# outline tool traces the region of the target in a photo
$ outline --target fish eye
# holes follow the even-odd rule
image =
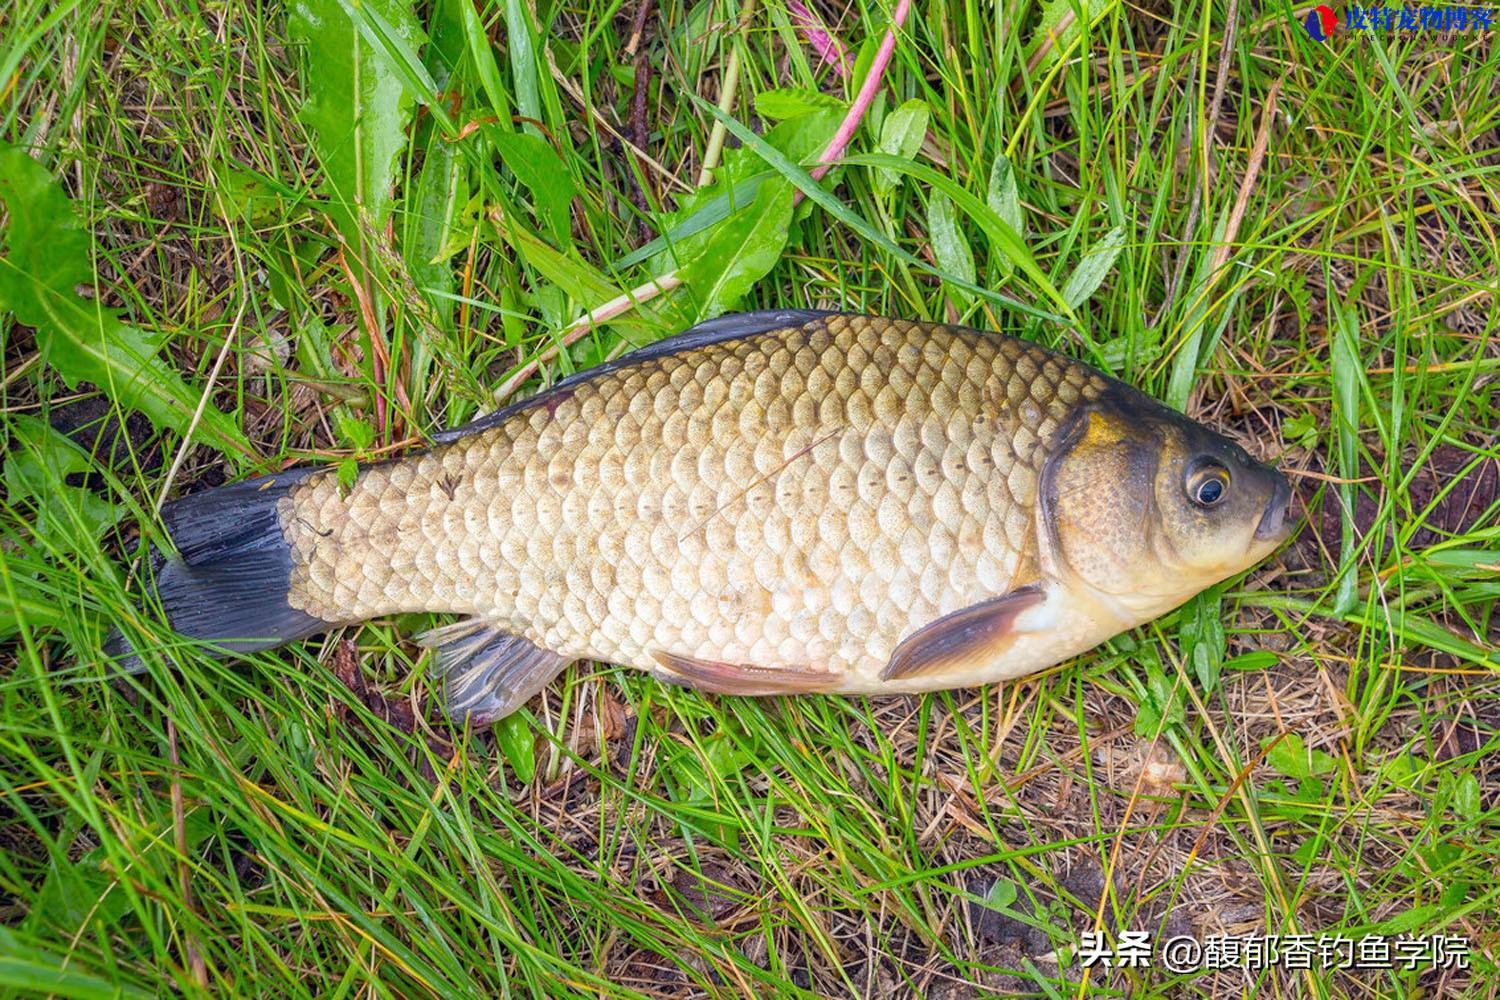
[[[1230,475],[1225,467],[1213,461],[1206,461],[1196,466],[1189,474],[1186,485],[1186,491],[1189,498],[1197,505],[1204,508],[1211,508],[1221,502],[1228,490],[1230,483]]]

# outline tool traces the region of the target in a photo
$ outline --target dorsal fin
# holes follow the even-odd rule
[[[813,321],[839,314],[831,311],[809,310],[776,310],[725,315],[696,325],[684,331],[628,353],[616,359],[568,376],[544,391],[462,425],[433,433],[432,440],[438,444],[447,444],[464,437],[490,429],[518,413],[543,403],[555,394],[564,393],[586,380],[637,364],[708,345],[801,326]]]

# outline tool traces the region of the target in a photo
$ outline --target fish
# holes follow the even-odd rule
[[[463,616],[416,638],[430,649],[448,717],[482,727],[517,710],[578,659],[624,665],[673,683],[723,695],[914,693],[1006,681],[1058,664],[1180,605],[1198,592],[1259,563],[1291,535],[1288,480],[1226,437],[1087,365],[1024,339],[957,326],[824,311],[784,310],[725,316],[564,379],[531,397],[433,437],[429,450],[362,467],[350,486],[331,468],[301,467],[185,496],[161,510],[175,554],[156,558],[155,593],[172,629],[227,654],[265,650],[345,624],[411,611]],[[139,655],[117,635],[111,651],[138,670]]]

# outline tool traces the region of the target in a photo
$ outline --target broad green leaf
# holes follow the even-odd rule
[[[17,578],[15,582],[16,591],[14,602],[9,599],[0,603],[0,640],[8,639],[19,632],[23,619],[31,630],[46,627],[62,628],[67,617],[54,594],[43,592],[31,582]]]
[[[1124,232],[1122,227],[1116,226],[1107,233],[1083,258],[1065,284],[1062,293],[1064,299],[1070,307],[1076,309],[1089,299],[1113,267],[1124,244]]]
[[[124,510],[92,490],[67,484],[67,476],[95,471],[95,465],[84,450],[45,421],[32,416],[12,415],[0,481],[7,503],[26,524],[26,531],[41,547],[62,551],[84,551],[121,517]],[[0,641],[17,633],[23,620],[32,628],[61,625],[65,617],[57,601],[56,580],[23,570],[18,563],[11,581],[15,599],[0,601]]]
[[[535,775],[535,735],[526,713],[517,712],[503,718],[492,728],[498,745],[506,761],[522,784],[530,783]]]
[[[1473,883],[1468,879],[1459,877],[1452,880],[1444,887],[1439,897],[1440,904],[1447,910],[1459,906],[1469,898],[1469,894],[1473,887]],[[1476,778],[1476,792],[1478,787]]]
[[[1344,934],[1372,935],[1392,937],[1410,933],[1445,917],[1444,907],[1438,904],[1428,904],[1411,908],[1379,922],[1362,927],[1344,928]],[[1432,866],[1428,871],[1443,870],[1438,866]]]
[[[1024,217],[1013,169],[1008,158],[1002,153],[997,155],[990,174],[986,200],[987,206],[1019,235],[1024,238]],[[1000,256],[996,260],[1002,280],[1009,277],[1014,266],[1008,257]]]
[[[819,91],[803,88],[782,88],[757,94],[754,102],[757,113],[764,118],[780,121],[787,120],[831,109],[843,112],[845,104],[837,98]]]
[[[125,408],[139,410],[158,426],[186,432],[202,400],[167,364],[156,358],[161,340],[121,321],[116,311],[79,295],[75,287],[94,285],[89,243],[73,204],[46,170],[16,147],[0,147],[0,199],[8,210],[9,224],[2,234],[7,254],[0,258],[0,309],[11,311],[20,322],[35,328],[39,350],[71,389],[86,380]],[[208,404],[204,406],[194,436],[248,454],[250,449],[234,421]]]
[[[430,262],[434,265],[448,261],[455,255],[468,248],[474,240],[476,231],[481,224],[481,215],[484,210],[484,192],[476,191],[460,208],[447,234],[446,238]]]
[[[342,493],[347,495],[348,491],[352,489],[359,477],[359,466],[356,459],[349,457],[342,460],[339,464],[337,472],[338,484]]]
[[[563,286],[552,284],[522,292],[520,298],[530,311],[539,313],[544,325],[558,331],[569,325],[577,315],[576,307],[570,306],[570,296]]]
[[[118,874],[111,865],[111,851],[100,845],[73,860],[59,849],[53,855],[47,876],[23,925],[30,931],[48,925],[64,928],[111,928],[122,920],[131,909],[129,894],[121,887]],[[166,860],[175,849],[171,835],[171,817],[153,809],[151,827],[134,828],[116,848],[128,852],[147,871]],[[214,824],[202,810],[194,808],[184,816],[182,833],[189,851],[200,845],[214,832]]]
[[[1315,446],[1323,430],[1319,416],[1310,411],[1286,419],[1282,425],[1282,440],[1295,443],[1310,450]]]
[[[786,181],[776,180],[762,186],[754,202],[739,214],[732,217],[718,228],[700,256],[683,267],[679,275],[698,302],[697,320],[701,321],[727,312],[777,263],[786,245],[793,206],[793,189]]]
[[[265,225],[276,221],[281,213],[283,202],[288,193],[283,186],[251,171],[230,167],[219,172],[218,192],[226,215],[233,220],[247,222],[253,226]]]
[[[913,160],[920,148],[927,130],[930,113],[926,103],[918,99],[907,101],[889,113],[882,124],[879,148],[882,153],[905,160]],[[899,172],[887,168],[877,169],[875,176],[875,187],[883,193],[893,188],[899,179]]]
[[[470,201],[468,165],[457,152],[457,144],[448,142],[432,130],[405,230],[403,245],[407,266],[415,282],[441,316],[450,316],[455,303],[445,296],[454,288],[453,270],[447,259],[460,247],[468,243],[474,224],[464,225],[464,216]]]
[[[696,808],[699,829],[712,840],[726,847],[735,844],[740,836],[736,823],[716,822],[716,818],[730,819],[715,806],[724,797],[723,789],[757,760],[752,748],[743,746],[723,731],[706,738],[699,748],[682,748],[667,759],[667,766],[679,786],[677,799]]]
[[[1334,771],[1336,760],[1327,753],[1308,748],[1298,733],[1289,732],[1278,740],[1267,755],[1267,763],[1280,773],[1292,778],[1304,779]]]
[[[572,255],[560,252],[510,219],[502,227],[506,241],[512,245],[532,267],[553,284],[565,289],[577,300],[599,304],[621,295],[621,289],[589,264]]]
[[[1471,822],[1477,820],[1482,810],[1480,787],[1473,772],[1467,772],[1457,779],[1454,797],[1454,810],[1462,818]]]
[[[401,78],[406,91],[415,101],[424,104],[433,118],[444,125],[447,134],[455,134],[457,129],[449,117],[442,101],[434,100],[438,93],[438,84],[425,63],[417,54],[426,38],[419,29],[415,36],[388,20],[380,7],[356,0],[337,0],[367,43],[384,56],[386,62]],[[399,20],[407,11],[399,5],[396,9]]]
[[[1185,719],[1184,700],[1177,679],[1166,676],[1158,659],[1153,656],[1146,663],[1146,696],[1142,699],[1134,725],[1134,733],[1142,738],[1154,737],[1157,733],[1174,724],[1181,725]]]
[[[1277,653],[1267,650],[1253,650],[1236,656],[1224,662],[1222,666],[1223,670],[1248,671],[1256,671],[1263,670],[1276,665],[1280,659]]]
[[[1024,236],[1025,226],[1024,215],[1013,168],[1008,158],[1002,153],[997,155],[990,174],[986,202],[989,208],[1018,234]]]
[[[722,221],[744,204],[753,200],[762,184],[776,176],[775,171],[763,170],[746,177],[730,191],[720,191],[717,183],[704,190],[702,198],[695,192],[687,196],[678,210],[658,218],[654,225],[664,233],[616,261],[616,268],[628,268],[654,257],[662,269],[671,269],[674,259],[691,256],[691,252],[683,250],[695,236],[706,241],[705,232]]]
[[[732,215],[741,211],[759,197],[762,185],[776,177],[753,151],[742,147],[727,151],[711,185],[698,189],[680,200],[678,209],[657,223],[668,235],[652,243],[666,250],[656,261],[656,271],[663,272],[700,258],[721,225]],[[825,147],[837,129],[843,113],[837,110],[823,109],[779,124],[766,131],[761,139],[796,163],[811,163]]]
[[[968,283],[973,283],[976,278],[975,262],[972,251],[960,227],[952,202],[941,193],[934,193],[929,204],[929,233],[935,258],[941,270]],[[950,291],[962,305],[967,305],[972,297],[960,287],[950,287]]]
[[[1446,575],[1490,581],[1500,570],[1500,559],[1494,551],[1481,548],[1462,548],[1440,549],[1432,548],[1415,553],[1425,565],[1444,570]]]
[[[1010,907],[1018,899],[1018,890],[1015,882],[1007,878],[998,878],[988,890],[983,897],[978,897],[978,903],[988,909],[999,911],[1003,911]]]
[[[34,529],[42,536],[66,539],[75,524],[92,537],[98,538],[124,512],[92,491],[67,484],[67,476],[93,471],[93,464],[87,453],[69,438],[37,418],[18,415],[12,416],[7,456],[0,474],[11,505],[29,497],[35,509]]]
[[[858,52],[855,59],[853,69],[845,84],[848,92],[852,95],[859,92],[865,82],[874,61],[875,56],[880,47],[881,39],[878,32],[871,32],[860,45]]]
[[[334,421],[339,437],[353,449],[357,454],[361,454],[372,446],[376,435],[374,428],[366,421],[354,415],[346,408],[340,408],[333,413]]]
[[[1417,760],[1408,752],[1404,751],[1379,765],[1378,774],[1384,779],[1400,787],[1414,789],[1421,783],[1427,762]]]
[[[382,230],[392,211],[397,157],[405,146],[405,131],[415,103],[402,78],[402,69],[383,47],[371,43],[338,0],[294,0],[288,20],[289,38],[305,47],[305,88],[308,95],[299,115],[309,129],[324,176],[322,187],[329,196],[329,211],[345,241],[355,249],[363,245],[362,218],[372,231]],[[409,0],[361,0],[362,5],[378,16],[400,42],[415,50],[425,40]]]
[[[843,118],[844,112],[836,108],[819,109],[773,126],[765,131],[761,139],[799,164],[811,165],[827,146]],[[757,175],[774,176],[774,171],[767,171],[762,160],[744,146],[725,151],[722,165],[715,172],[715,182],[707,188],[699,188],[682,200],[678,215],[685,209],[702,203],[721,191],[738,190]],[[736,200],[735,209],[750,199],[742,197]]]
[[[714,183],[699,188],[679,199],[676,209],[653,221],[661,235],[616,261],[616,267],[626,268],[657,255],[657,271],[667,271],[697,256],[712,235],[709,230],[755,199],[761,185],[776,175],[753,151],[740,147],[724,151],[724,162],[714,173]],[[798,163],[810,163],[828,144],[843,117],[843,112],[836,108],[820,108],[771,127],[760,138]]]
[[[303,371],[324,380],[335,378],[335,369],[331,354],[332,336],[316,312],[308,311],[295,339],[295,351],[297,360]]]
[[[572,239],[569,207],[576,189],[566,167],[550,144],[532,135],[487,128],[486,134],[496,147],[502,160],[532,196],[538,220],[555,242],[565,248],[571,247]]]
[[[451,297],[455,280],[446,249],[456,244],[467,245],[474,232],[474,222],[463,217],[470,202],[470,169],[457,141],[448,141],[440,122],[431,118],[419,134],[425,150],[414,191],[404,200],[402,249],[408,271],[444,327],[450,322],[456,303]],[[435,88],[444,88],[466,55],[464,11],[473,12],[473,5],[466,0],[435,0],[429,18],[430,39],[422,60]],[[421,363],[428,355],[432,345],[418,342],[413,363],[413,378],[420,379]]]
[[[1292,798],[1301,803],[1313,806],[1320,805],[1326,802],[1326,788],[1325,783],[1316,778],[1309,776],[1297,779],[1296,790],[1292,793]]]
[[[1206,694],[1216,689],[1227,645],[1221,617],[1221,598],[1218,590],[1210,590],[1195,597],[1184,610],[1181,640],[1184,655],[1193,668],[1201,692]]]

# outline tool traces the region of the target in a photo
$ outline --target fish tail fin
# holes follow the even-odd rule
[[[278,503],[292,487],[320,469],[296,469],[190,495],[163,507],[162,518],[179,555],[168,559],[153,551],[155,590],[169,625],[182,636],[211,642],[230,651],[245,652],[267,649],[326,629],[330,625],[289,605],[291,549],[282,529]],[[145,669],[136,650],[117,627],[105,642],[104,653],[119,660],[119,666],[132,673]]]

